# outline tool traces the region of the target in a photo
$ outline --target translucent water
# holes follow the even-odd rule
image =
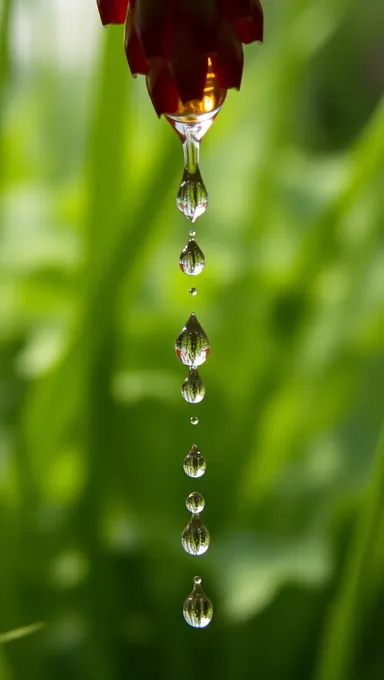
[[[205,506],[205,501],[202,495],[197,492],[193,492],[188,495],[186,502],[186,508],[193,514],[197,514],[203,511]]]
[[[201,141],[212,125],[226,97],[226,90],[219,87],[211,59],[208,59],[206,80],[202,99],[185,103],[180,101],[176,112],[165,116],[180,138],[183,146],[184,166],[182,177],[176,200],[179,211],[193,223],[204,214],[208,206],[208,194],[200,170],[200,145]],[[207,360],[210,350],[209,339],[194,314],[192,314],[178,336],[175,346],[176,353],[182,364],[189,367],[189,374],[182,386],[181,391],[184,400],[192,405],[203,401],[206,389],[196,369]],[[208,550],[210,539],[209,532],[200,519],[200,513],[204,510],[205,500],[199,492],[191,492],[186,499],[186,507],[192,514],[191,520],[183,532],[181,540],[184,550],[191,555],[202,555]],[[184,603],[183,614],[188,624],[195,628],[204,628],[211,622],[213,614],[212,605],[202,589],[202,579],[195,576],[193,591]],[[197,277],[205,268],[205,256],[195,240],[196,233],[191,225],[189,233],[189,239],[179,257],[179,265],[184,274]],[[184,471],[190,477],[195,479],[203,476],[206,470],[206,462],[194,444],[183,462]],[[199,419],[194,416],[190,418],[191,425],[198,425]],[[197,290],[192,286],[189,290],[190,296],[197,296]]]
[[[176,200],[178,209],[186,217],[193,222],[205,212],[208,206],[208,193],[202,178],[199,167],[197,167],[192,173],[185,167]]]
[[[194,238],[190,238],[180,255],[179,260],[179,265],[184,274],[191,276],[197,276],[202,272],[205,266],[205,256],[196,242]]]
[[[210,543],[210,535],[208,530],[202,522],[200,518],[199,514],[193,514],[190,522],[184,530],[182,534],[181,542],[184,549],[188,554],[195,556],[203,555],[208,550]]]
[[[213,617],[213,607],[211,602],[204,593],[202,586],[202,581],[201,577],[197,576],[194,579],[193,589],[191,593],[185,601],[183,607],[183,615],[185,620],[191,627],[198,628],[203,628],[209,625]]]
[[[184,471],[186,475],[192,478],[199,478],[205,474],[206,468],[206,464],[205,460],[195,445],[193,445],[190,451],[186,457],[183,464]]]
[[[176,341],[175,348],[176,353],[180,361],[185,365],[191,367],[201,366],[206,360],[210,351],[209,341],[207,336],[202,327],[197,319],[196,315],[192,313],[179,335]],[[185,399],[191,403],[197,403],[193,400]],[[195,378],[191,376],[191,382]]]
[[[182,141],[184,154],[184,171],[177,199],[177,206],[184,215],[193,222],[206,211],[208,203],[208,194],[201,176],[199,165],[200,142],[212,125],[224,102],[226,95],[226,90],[221,89],[217,84],[211,61],[209,60],[203,100],[190,102],[185,105],[180,104],[179,109],[175,114],[165,116]]]
[[[191,367],[189,374],[185,380],[182,386],[181,391],[182,396],[186,402],[192,404],[196,404],[201,402],[204,398],[206,391],[205,386],[196,369]]]

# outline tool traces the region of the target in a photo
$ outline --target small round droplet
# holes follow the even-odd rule
[[[180,333],[176,341],[175,350],[178,357],[183,364],[190,367],[194,367],[202,365],[206,360],[210,351],[209,339],[194,314],[191,315]],[[196,403],[195,400],[189,403]]]
[[[196,404],[201,402],[204,398],[206,391],[205,386],[196,369],[191,368],[189,374],[185,380],[182,386],[181,391],[182,396],[185,401],[191,404]]]
[[[193,514],[197,514],[203,511],[205,506],[205,501],[202,495],[197,492],[193,492],[188,495],[186,502],[186,508]]]
[[[177,196],[176,200],[179,211],[186,217],[193,222],[205,212],[208,206],[208,194],[201,175],[200,170],[197,166],[195,170],[192,174],[185,168]]]
[[[205,266],[205,257],[202,251],[194,239],[195,238],[190,238],[180,255],[179,262],[180,269],[188,276],[197,276],[202,272]]]
[[[182,534],[181,542],[184,549],[187,553],[193,556],[199,556],[204,554],[208,550],[210,543],[210,535],[208,530],[202,522],[200,518],[199,514],[194,514],[192,517],[190,522],[184,530]]]
[[[196,235],[196,231],[191,230],[190,232],[189,230],[189,234],[190,238],[194,238]]]
[[[193,296],[196,296],[197,294],[197,289],[193,287],[189,289],[189,293]]]
[[[198,478],[202,477],[205,473],[206,469],[206,464],[205,460],[194,444],[186,457],[183,464],[183,468],[186,475],[192,478]]]
[[[204,628],[209,625],[213,617],[213,606],[211,602],[204,593],[202,586],[202,581],[201,577],[197,576],[194,579],[193,589],[191,593],[185,601],[183,607],[183,615],[185,620],[191,627],[198,628]]]
[[[190,423],[195,426],[198,425],[199,421],[198,417],[192,416],[190,419]]]

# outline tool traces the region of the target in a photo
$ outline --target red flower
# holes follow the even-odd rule
[[[157,114],[173,113],[179,109],[180,104],[202,99],[208,71],[208,60],[210,58],[218,86],[223,89],[240,88],[243,69],[243,50],[242,43],[263,42],[263,11],[259,0],[97,0],[103,24],[126,22],[125,47],[127,58],[132,74],[146,74],[148,90]]]

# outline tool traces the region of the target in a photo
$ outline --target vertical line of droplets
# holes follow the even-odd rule
[[[189,125],[184,123],[182,131],[184,158],[184,171],[177,198],[177,207],[189,220],[192,225],[206,210],[208,203],[208,195],[201,176],[199,165],[200,140],[204,133],[201,126],[195,122]],[[181,394],[186,403],[194,405],[199,403],[205,398],[206,388],[197,370],[205,363],[210,351],[209,340],[193,311],[177,338],[175,347],[177,356],[183,365],[187,367],[189,372],[181,388]],[[191,491],[186,500],[186,508],[191,514],[190,521],[182,533],[181,542],[184,549],[190,556],[201,556],[209,549],[210,535],[200,516],[205,506],[205,500],[199,491]],[[184,618],[189,625],[195,628],[204,628],[211,622],[213,614],[212,604],[203,591],[201,576],[195,576],[192,591],[184,603],[183,610]],[[179,257],[179,265],[183,273],[190,277],[197,277],[205,268],[205,257],[195,238],[197,232],[190,230],[188,241]],[[194,479],[202,478],[206,470],[206,463],[197,445],[193,444],[183,463],[184,473]],[[199,419],[193,415],[190,419],[191,425],[198,425]],[[191,287],[189,291],[194,298],[197,294],[197,288]]]

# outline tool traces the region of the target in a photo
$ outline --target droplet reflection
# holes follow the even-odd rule
[[[181,542],[184,549],[187,553],[193,556],[199,556],[204,554],[208,550],[210,543],[210,535],[208,530],[202,522],[200,518],[199,514],[194,514],[192,517],[190,522],[184,530],[182,534]]]
[[[201,577],[197,576],[194,579],[193,590],[184,603],[183,610],[183,615],[185,620],[191,627],[198,628],[204,628],[209,625],[213,617],[213,606],[211,602],[204,593],[202,586],[202,581]]]

